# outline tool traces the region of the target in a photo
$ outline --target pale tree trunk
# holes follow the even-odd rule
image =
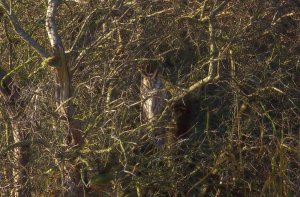
[[[30,159],[30,144],[25,144],[21,146],[14,149],[15,165],[15,167],[13,173],[15,179],[15,183],[14,188],[16,191],[15,197],[30,197],[31,195],[31,188],[29,176],[29,170],[28,166]],[[14,140],[15,142],[19,142],[24,141],[30,139],[30,135],[27,129],[28,128],[23,127],[24,122],[19,124],[13,121],[12,123],[14,132],[13,130]]]
[[[44,62],[50,66],[54,67],[55,76],[56,80],[57,110],[65,127],[66,134],[65,141],[69,148],[69,151],[76,153],[82,146],[84,142],[82,135],[82,123],[78,120],[74,119],[74,107],[72,100],[71,65],[73,68],[72,73],[77,69],[80,62],[87,52],[90,47],[86,47],[79,55],[74,52],[82,43],[83,38],[86,34],[95,15],[99,13],[97,9],[90,14],[86,19],[71,48],[69,56],[73,56],[67,58],[63,44],[59,35],[55,22],[55,18],[57,14],[58,4],[62,1],[58,0],[48,0],[48,6],[46,16],[46,27],[52,50],[52,56],[35,40],[23,29],[20,22],[14,13],[7,0],[0,0],[0,6],[8,17],[16,33],[36,51],[41,57],[45,58]],[[63,182],[66,192],[61,195],[63,196],[84,196],[84,185],[82,182],[82,171],[83,167],[75,158],[66,163],[66,171],[64,175]],[[19,137],[28,137],[25,135],[19,135]],[[26,162],[23,158],[19,162]],[[20,150],[24,155],[26,151]]]
[[[26,140],[30,139],[30,134],[28,129],[25,124],[26,119],[24,111],[25,106],[24,102],[21,101],[19,92],[20,90],[13,81],[12,78],[6,76],[5,70],[0,69],[0,80],[4,82],[0,87],[0,91],[5,100],[5,106],[9,116],[12,131],[7,132],[12,132],[13,138],[10,143],[20,143]],[[7,171],[9,175],[13,175],[13,182],[14,188],[10,195],[16,197],[31,197],[31,191],[28,170],[28,164],[30,160],[30,144],[21,144],[21,145],[13,149],[13,153],[11,156],[12,160],[14,163],[12,171]],[[9,138],[12,134],[7,134]],[[11,168],[8,165],[7,168]],[[10,176],[6,178],[11,178]],[[6,154],[9,155],[9,153]]]
[[[71,100],[73,95],[71,93],[72,89],[70,67],[71,61],[66,58],[66,56],[63,44],[57,30],[57,27],[55,23],[55,18],[57,14],[57,10],[59,1],[57,0],[48,0],[48,6],[46,20],[46,26],[49,39],[52,47],[53,53],[53,57],[58,65],[55,65],[56,74],[57,90],[56,90],[58,110],[62,119],[65,119],[66,123],[66,141],[67,145],[75,151],[81,148],[84,142],[82,135],[82,123],[78,120],[74,119],[74,106]],[[64,181],[63,185],[65,186],[67,190],[65,196],[84,196],[84,185],[82,182],[81,172],[82,170],[82,164],[75,161],[68,164],[66,168],[67,173],[63,181]]]

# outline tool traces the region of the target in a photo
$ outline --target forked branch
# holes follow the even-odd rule
[[[177,101],[183,98],[190,93],[195,91],[199,89],[210,82],[214,81],[219,79],[218,58],[218,53],[216,45],[216,16],[219,12],[223,10],[226,5],[229,1],[230,0],[225,0],[217,7],[212,11],[208,18],[209,41],[209,48],[210,50],[209,55],[210,53],[209,66],[208,73],[206,77],[198,81],[192,85],[183,93],[176,97],[171,100],[173,101]]]
[[[19,21],[10,7],[6,1],[7,0],[0,0],[0,5],[8,17],[16,33],[26,42],[38,52],[43,58],[47,58],[49,55],[47,51],[23,29]]]

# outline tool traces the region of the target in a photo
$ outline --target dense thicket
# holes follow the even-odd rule
[[[15,1],[0,0],[1,11],[0,42],[1,61],[0,78],[0,133],[0,194],[6,196],[210,196],[300,196],[300,38],[300,4],[293,0],[277,1],[271,0],[225,1],[211,0],[173,1],[112,0],[58,1],[58,9],[55,18],[59,37],[62,41],[63,49],[49,41],[51,28],[46,12],[55,0],[34,1],[30,0]],[[43,54],[22,36],[7,8],[11,9],[18,20],[18,25],[48,53]],[[63,85],[59,79],[60,68],[68,68],[70,76],[70,95],[65,97]]]

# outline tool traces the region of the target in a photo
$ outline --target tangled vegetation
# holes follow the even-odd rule
[[[20,0],[0,0],[0,48],[1,54],[0,77],[0,196],[28,197],[33,196],[125,196],[129,197],[142,196],[300,196],[300,4],[294,0],[155,0],[151,1],[135,0]]]

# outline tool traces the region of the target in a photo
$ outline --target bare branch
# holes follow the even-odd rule
[[[216,45],[216,40],[215,36],[216,32],[215,28],[216,24],[216,16],[225,6],[229,1],[225,0],[218,7],[213,10],[208,19],[209,25],[209,45],[210,53],[209,66],[208,75],[204,78],[198,81],[189,87],[185,92],[178,96],[172,99],[172,101],[176,101],[181,99],[187,95],[188,94],[199,89],[210,82],[214,81],[219,79],[218,66],[218,53]]]
[[[209,32],[210,40],[209,38],[210,55],[209,66],[208,75],[204,78],[198,81],[189,87],[185,92],[178,96],[172,99],[174,101],[180,100],[188,94],[198,89],[199,89],[210,82],[219,78],[217,70],[218,60],[218,54],[216,49],[215,38],[215,20],[213,19],[214,20],[209,20]]]
[[[73,52],[78,46],[80,41],[85,34],[94,17],[99,13],[99,9],[98,8],[96,9],[89,14],[86,18],[78,34],[70,50],[69,51],[69,52]]]
[[[212,18],[216,16],[219,12],[223,10],[225,6],[229,3],[229,0],[224,0],[220,5],[211,12],[210,17]]]
[[[16,148],[21,147],[27,146],[33,144],[41,144],[45,146],[46,147],[50,147],[50,146],[46,140],[42,139],[27,139],[20,141],[9,145],[4,148],[0,153],[0,159],[3,155],[7,154],[7,152]]]
[[[112,29],[110,32],[106,33],[106,32],[104,33],[96,39],[96,40],[83,50],[82,50],[78,56],[75,61],[75,65],[72,70],[71,72],[72,74],[78,69],[79,65],[83,59],[93,47],[110,37],[116,30],[117,29]]]
[[[57,10],[59,2],[58,0],[48,0],[48,7],[46,17],[46,28],[51,45],[53,49],[54,50],[58,50],[59,48],[63,49],[63,45],[60,37],[58,33],[57,26],[56,27],[55,17],[57,13]]]
[[[205,8],[206,10],[207,2],[209,1],[205,0],[203,4],[203,7],[200,14],[200,19],[203,19],[204,13]]]
[[[72,2],[82,4],[86,4],[89,2],[86,0],[66,0],[66,2]]]
[[[8,5],[5,1],[6,0],[0,0],[0,5],[3,9],[7,15],[16,33],[25,41],[37,51],[43,58],[47,58],[49,55],[47,51],[23,29],[20,23],[17,18]]]

